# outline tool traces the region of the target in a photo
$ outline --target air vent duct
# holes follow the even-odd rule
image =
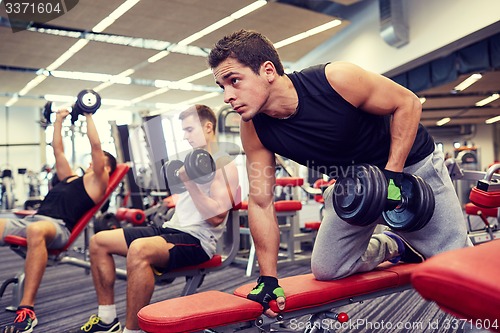
[[[464,125],[438,126],[426,127],[430,135],[435,138],[454,138],[467,137],[471,136],[475,134],[475,126],[470,124],[466,124],[468,125]]]
[[[386,43],[394,47],[399,48],[409,43],[409,31],[407,23],[407,0],[379,0],[380,20],[380,34]]]

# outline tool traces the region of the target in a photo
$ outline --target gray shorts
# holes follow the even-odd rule
[[[24,237],[26,237],[26,227],[29,225],[38,221],[49,221],[53,223],[56,229],[56,234],[52,242],[46,246],[50,249],[56,249],[61,248],[68,242],[70,235],[70,231],[66,226],[64,221],[59,219],[55,219],[47,216],[41,215],[30,215],[20,219],[7,219],[4,232],[0,240],[0,246],[6,245],[4,241],[5,236],[10,235],[14,235]]]

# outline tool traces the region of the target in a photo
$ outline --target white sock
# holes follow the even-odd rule
[[[110,324],[117,316],[115,303],[111,305],[99,305],[98,308],[98,317],[106,324]]]
[[[145,333],[145,332],[139,329],[140,330],[133,330],[125,328],[124,329],[122,333]]]

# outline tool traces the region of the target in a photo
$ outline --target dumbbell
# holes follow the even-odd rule
[[[179,193],[186,191],[185,185],[179,177],[179,171],[182,166],[184,166],[188,177],[193,181],[199,184],[205,184],[211,182],[215,176],[216,165],[211,155],[205,149],[197,148],[188,153],[185,158],[184,162],[177,160],[172,160],[165,163],[163,167],[163,171],[169,188],[172,194]]]
[[[121,225],[115,214],[111,213],[112,212],[108,212],[99,216],[95,219],[93,224],[94,226],[94,233],[96,234],[101,231],[108,230],[112,230],[117,229],[121,227]]]
[[[387,181],[382,171],[376,166],[365,164],[352,166],[353,170],[338,178],[334,185],[333,206],[339,217],[350,224],[360,226],[370,225],[382,215],[384,224],[397,231],[417,231],[424,227],[432,217],[435,206],[435,199],[431,188],[421,177],[404,172],[401,188],[402,202],[393,210],[385,210],[387,199]]]
[[[93,114],[100,108],[101,104],[101,99],[100,95],[96,92],[90,89],[86,89],[81,91],[77,96],[77,101],[72,105],[71,119],[71,123],[74,124],[78,120],[78,116],[87,113]],[[50,116],[52,112],[52,102],[48,101],[44,107],[43,115],[45,119],[47,124],[50,124],[51,122]]]
[[[116,218],[120,221],[125,221],[133,224],[134,225],[142,225],[144,222],[146,218],[145,213],[143,210],[139,209],[129,208],[124,208],[122,207],[117,209],[116,214]]]

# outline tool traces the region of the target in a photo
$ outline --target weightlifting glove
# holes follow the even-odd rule
[[[269,303],[271,300],[275,300],[279,297],[285,298],[284,290],[279,286],[277,278],[269,276],[260,276],[257,281],[257,285],[247,296],[248,299],[255,301],[261,304],[264,308],[264,312],[270,308]]]
[[[396,172],[385,169],[384,168],[383,172],[387,180],[388,185],[387,187],[388,191],[387,192],[387,200],[385,208],[386,211],[394,210],[401,202],[401,188],[403,177],[403,172]]]

